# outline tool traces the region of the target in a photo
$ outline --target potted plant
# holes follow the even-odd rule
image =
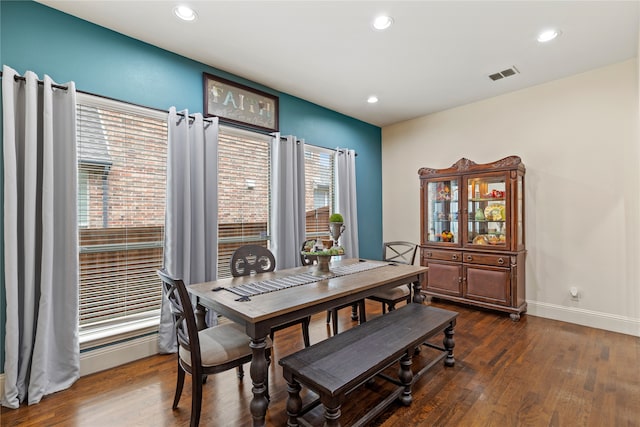
[[[329,221],[331,223],[342,223],[344,222],[343,217],[341,214],[338,213],[334,213],[330,216]]]

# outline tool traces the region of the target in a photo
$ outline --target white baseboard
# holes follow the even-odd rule
[[[527,310],[527,314],[581,325],[640,337],[640,319],[588,310],[533,301],[527,301],[528,306]]]
[[[146,357],[154,355],[158,353],[158,336],[155,334],[136,339],[84,352],[80,356],[80,377],[108,369]]]

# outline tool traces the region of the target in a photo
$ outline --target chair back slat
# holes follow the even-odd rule
[[[270,272],[275,270],[276,263],[275,258],[270,250],[265,247],[257,245],[246,245],[237,249],[233,254],[231,258],[230,265],[232,276],[237,277],[266,272]]]
[[[383,243],[383,252],[382,259],[385,261],[411,265],[415,264],[414,263],[417,250],[417,245],[413,243],[405,241],[393,241]]]
[[[164,269],[156,271],[162,281],[164,289],[170,303],[175,326],[178,345],[189,351],[191,355],[191,365],[195,371],[201,366],[201,357],[200,346],[197,327],[192,303],[185,285],[183,281],[172,277]]]

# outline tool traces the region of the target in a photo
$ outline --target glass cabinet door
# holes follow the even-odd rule
[[[459,225],[459,187],[458,180],[445,180],[428,182],[427,193],[427,219],[428,229],[427,240],[430,242],[440,242],[455,243],[459,244],[460,240]]]
[[[508,218],[507,202],[506,176],[489,176],[467,179],[467,194],[468,202],[466,244],[506,247],[508,240],[508,227],[506,226]]]

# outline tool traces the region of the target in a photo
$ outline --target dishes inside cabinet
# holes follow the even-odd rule
[[[503,234],[491,234],[487,235],[487,240],[490,245],[502,245],[506,244],[506,236]]]
[[[491,221],[501,221],[506,219],[505,210],[504,205],[492,204],[485,208],[484,213],[486,220]]]
[[[485,245],[489,244],[489,241],[486,235],[478,235],[473,239],[472,243],[474,244],[481,245]]]
[[[487,236],[487,240],[490,245],[495,245],[499,244],[499,240],[498,236],[494,234],[491,234]]]

